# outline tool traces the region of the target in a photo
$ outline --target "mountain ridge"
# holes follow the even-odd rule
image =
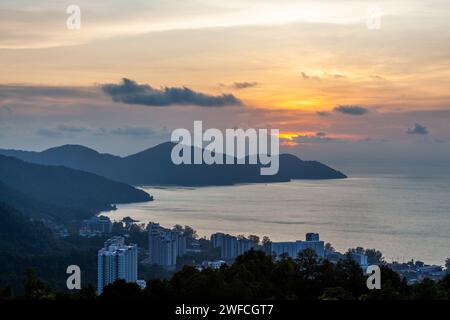
[[[220,165],[216,164],[210,165],[203,164],[197,165],[176,165],[172,163],[170,155],[174,142],[165,142],[139,152],[123,157],[113,155],[106,153],[100,153],[93,149],[79,145],[65,145],[48,149],[40,152],[13,150],[0,150],[0,154],[16,157],[22,160],[45,165],[60,165],[79,170],[87,171],[113,180],[135,185],[169,185],[192,186],[223,185],[231,185],[241,183],[287,182],[293,179],[339,179],[346,178],[346,175],[317,161],[305,161],[291,154],[280,154],[280,169],[277,175],[269,176],[260,176],[261,165],[237,165]]]

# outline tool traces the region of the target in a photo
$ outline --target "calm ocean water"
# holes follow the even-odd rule
[[[109,217],[116,220],[129,216],[142,222],[154,221],[168,227],[179,224],[192,226],[202,236],[208,236],[212,233],[220,231],[232,234],[256,234],[261,236],[268,235],[273,241],[302,240],[307,232],[319,232],[322,240],[332,243],[337,250],[344,251],[350,247],[360,246],[379,249],[388,260],[405,261],[411,259],[418,259],[430,263],[443,264],[445,259],[450,257],[450,176],[429,175],[385,175],[363,175],[343,180],[325,181],[295,181],[288,183],[241,185],[225,187],[181,188],[142,188],[156,197],[154,202],[120,205],[116,211],[107,213]]]

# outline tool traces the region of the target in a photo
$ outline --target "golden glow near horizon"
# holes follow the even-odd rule
[[[287,147],[296,147],[301,145],[305,145],[319,142],[334,141],[357,141],[365,138],[356,135],[346,134],[331,134],[324,132],[319,131],[319,132],[312,131],[300,132],[294,132],[279,132],[278,136],[280,140],[280,144]]]
[[[314,132],[280,132],[277,136],[281,139],[292,140],[300,136],[313,136],[317,134]]]

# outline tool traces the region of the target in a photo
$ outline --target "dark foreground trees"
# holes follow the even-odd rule
[[[238,257],[233,265],[223,267],[218,270],[207,269],[200,271],[192,267],[185,267],[174,275],[170,280],[155,279],[147,282],[147,289],[139,290],[135,284],[129,284],[119,281],[107,287],[104,295],[99,299],[126,299],[132,297],[141,299],[164,300],[237,300],[248,299],[317,300],[378,300],[419,299],[450,299],[450,277],[448,276],[438,283],[428,280],[413,286],[408,286],[405,280],[400,278],[398,274],[385,266],[381,267],[382,290],[368,290],[366,284],[366,278],[358,264],[349,258],[334,264],[326,260],[320,261],[312,250],[306,250],[300,253],[296,260],[286,257],[276,261],[262,252],[252,250]]]
[[[37,297],[59,299],[66,299],[133,300],[162,300],[166,301],[219,300],[250,300],[254,299],[311,300],[379,300],[418,299],[450,299],[450,275],[437,283],[429,280],[410,286],[395,272],[385,266],[381,266],[381,290],[368,290],[366,284],[366,278],[358,264],[349,258],[342,260],[336,264],[323,260],[318,259],[313,251],[307,250],[300,253],[297,259],[286,257],[276,260],[260,251],[251,250],[241,256],[230,266],[225,266],[218,270],[207,269],[200,271],[193,267],[187,266],[177,273],[170,279],[155,279],[148,281],[146,289],[142,290],[134,283],[128,283],[120,280],[104,288],[104,293],[99,297],[95,297],[93,287],[86,288],[74,294],[55,294],[50,292],[29,275],[26,293],[27,297]],[[34,294],[33,290],[38,291],[38,295]]]

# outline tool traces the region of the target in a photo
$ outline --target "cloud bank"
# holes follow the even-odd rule
[[[361,106],[353,105],[340,105],[336,107],[335,106],[334,111],[344,114],[351,115],[355,115],[357,116],[366,114],[370,111],[366,108]]]
[[[117,84],[104,84],[101,89],[115,101],[129,104],[133,104],[149,106],[162,107],[174,105],[189,105],[205,107],[241,106],[242,102],[232,94],[226,94],[214,96],[195,91],[186,87],[164,87],[160,89],[156,89],[146,84],[140,84],[127,78],[123,78],[121,83]]]
[[[413,128],[408,128],[406,132],[408,134],[414,134],[425,135],[429,133],[428,129],[424,126],[416,122]]]
[[[257,82],[234,82],[232,86],[235,89],[245,89],[255,87],[259,85],[259,83]]]

